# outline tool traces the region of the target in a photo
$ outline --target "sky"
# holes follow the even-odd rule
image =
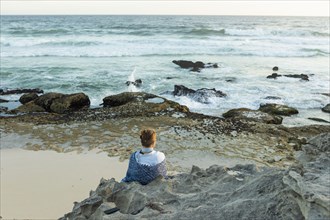
[[[191,1],[187,0],[168,0],[164,1],[154,0],[115,1],[111,0],[42,0],[0,0],[0,9],[1,15],[54,15],[58,14],[63,15],[106,14],[111,15],[122,14],[163,15],[255,15],[260,16],[264,15],[269,16],[329,16],[330,12],[330,0],[315,1],[311,0],[291,0],[293,1],[279,0],[275,1],[271,0],[257,0],[253,1],[247,0],[233,0],[229,1],[221,0],[203,1],[195,0]]]

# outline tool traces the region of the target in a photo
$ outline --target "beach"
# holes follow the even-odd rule
[[[266,218],[315,218],[317,212],[329,217],[327,188],[328,181],[326,173],[329,167],[327,142],[330,131],[329,54],[329,20],[324,17],[196,16],[1,16],[1,73],[0,96],[1,166],[1,219],[57,219],[62,217],[99,219],[124,218],[151,218],[170,219],[207,216],[214,208],[228,219],[243,217],[242,213],[229,210],[241,210],[250,219],[258,215]],[[157,133],[156,149],[165,153],[169,180],[158,179],[147,188],[134,183],[127,185],[125,193],[116,195],[116,189],[125,185],[119,181],[125,176],[130,155],[140,149],[140,130],[153,127]],[[104,210],[120,206],[121,211],[105,217]],[[151,195],[153,191],[159,193],[157,202]],[[320,167],[320,171],[314,169],[314,162]],[[310,151],[316,145],[318,150]]]
[[[117,157],[108,158],[106,154],[93,151],[78,153],[76,152],[63,154],[52,151],[40,151],[38,152],[16,148],[10,149],[1,149],[1,215],[3,219],[56,219],[64,213],[69,212],[72,208],[73,202],[79,201],[88,196],[89,191],[96,186],[101,178],[115,178],[118,182],[124,177],[127,167],[127,162],[119,162]]]

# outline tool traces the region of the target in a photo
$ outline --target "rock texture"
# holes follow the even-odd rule
[[[189,97],[194,100],[198,102],[204,103],[206,104],[210,103],[212,98],[217,98],[226,97],[227,95],[221,91],[214,89],[215,88],[211,89],[203,88],[195,90],[188,88],[182,85],[175,85],[174,87],[174,91],[170,93],[175,96],[185,96]]]
[[[275,78],[283,76],[293,78],[298,78],[302,80],[309,81],[309,76],[305,74],[292,74],[282,75],[275,73],[272,74],[267,76],[266,78],[273,79],[277,79]]]
[[[141,92],[125,92],[119,94],[106,97],[103,100],[103,106],[108,107],[115,108],[121,112],[125,112],[129,115],[135,116],[137,115],[149,113],[156,113],[154,112],[160,113],[164,111],[169,111],[174,110],[180,112],[185,112],[183,113],[189,112],[188,107],[184,106],[172,101],[166,99],[162,97],[147,93]]]
[[[297,157],[299,164],[286,170],[281,170],[277,168],[256,167],[255,165],[237,165],[231,168],[214,165],[205,170],[193,166],[191,172],[177,175],[167,180],[159,178],[144,187],[137,182],[128,183],[119,183],[112,179],[108,180],[102,179],[96,190],[90,192],[90,197],[79,203],[75,203],[73,211],[65,215],[61,220],[76,219],[210,219],[236,219],[330,219],[330,183],[328,175],[330,171],[330,133],[325,133],[311,139],[302,148]],[[107,210],[115,211],[108,215],[103,212]]]
[[[177,65],[181,67],[182,68],[186,69],[190,69],[190,71],[199,72],[200,72],[201,69],[206,68],[210,68],[210,67],[214,68],[218,68],[218,64],[216,63],[208,63],[206,64],[200,61],[195,62],[184,60],[173,60],[172,62]]]
[[[278,104],[269,103],[265,104],[261,104],[259,108],[259,112],[260,111],[268,113],[275,115],[289,116],[294,114],[298,114],[299,113],[297,109],[284,105]]]
[[[22,113],[45,112],[57,113],[61,114],[79,110],[89,108],[90,104],[89,97],[83,93],[70,94],[54,93],[47,93],[40,96],[11,111],[11,113]]]
[[[322,111],[325,112],[330,113],[330,103],[328,104],[322,108]]]
[[[233,118],[241,120],[245,120],[258,122],[270,124],[281,124],[283,119],[281,116],[274,115],[264,112],[256,110],[252,110],[247,108],[240,108],[236,109],[232,109],[224,113],[223,116],[225,118]]]
[[[27,93],[23,95],[22,95],[19,100],[21,102],[19,103],[25,104],[38,98],[39,97],[37,93]]]

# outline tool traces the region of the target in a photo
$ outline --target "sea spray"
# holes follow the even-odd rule
[[[129,74],[128,79],[127,83],[128,81],[127,85],[128,83],[128,89],[127,87],[128,92],[139,92],[139,90],[135,84],[136,78],[135,80],[135,75],[134,75],[136,71],[136,68],[134,68],[134,69],[130,75]]]

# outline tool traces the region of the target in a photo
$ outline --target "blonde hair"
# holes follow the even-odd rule
[[[156,141],[156,132],[152,129],[145,129],[141,131],[140,136],[142,146],[147,147],[147,148],[152,146]]]

